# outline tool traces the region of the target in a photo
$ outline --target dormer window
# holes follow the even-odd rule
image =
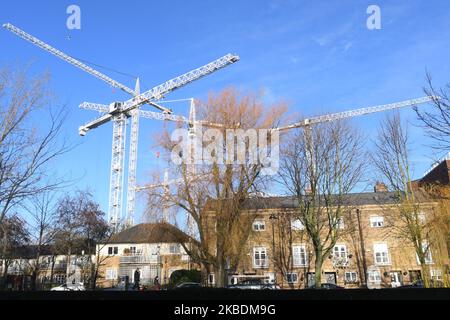
[[[260,232],[267,230],[265,228],[265,222],[262,220],[256,220],[253,224],[253,231]]]
[[[384,217],[378,216],[373,216],[375,217],[370,217],[370,224],[372,228],[380,228],[384,227]]]

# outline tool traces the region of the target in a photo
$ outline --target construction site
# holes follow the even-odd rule
[[[393,8],[375,5],[362,9],[363,24],[336,22],[340,26],[326,33],[301,29],[311,21],[278,23],[292,14],[276,1],[254,13],[266,27],[275,23],[274,29],[258,30],[243,19],[231,27],[245,26],[247,31],[233,38],[226,32],[212,39],[202,21],[188,23],[181,39],[167,24],[164,39],[171,35],[180,48],[161,39],[149,62],[139,62],[143,55],[136,39],[145,34],[139,30],[128,39],[135,45],[120,45],[126,37],[123,30],[91,34],[92,17],[82,15],[83,5],[67,6],[67,30],[52,32],[49,26],[36,27],[22,19],[0,15],[3,20],[0,40],[7,53],[0,63],[11,61],[12,57],[37,57],[31,66],[0,68],[1,134],[0,147],[0,245],[0,292],[100,291],[149,292],[196,290],[204,297],[217,288],[229,298],[236,292],[270,291],[272,295],[283,291],[340,290],[351,291],[381,289],[434,290],[444,297],[450,285],[450,147],[448,62],[429,47],[422,57],[437,56],[424,66],[420,56],[404,58],[403,51],[383,55],[381,42],[403,30],[403,25],[382,24],[383,11],[391,18]],[[191,27],[204,37],[196,42],[183,43]],[[292,37],[295,30],[303,30],[309,39]],[[214,48],[205,54],[202,40]],[[361,65],[364,56],[376,68]],[[266,38],[278,44],[267,50]],[[48,79],[44,69],[49,70],[56,81]],[[371,44],[361,43],[365,33]],[[400,293],[385,291],[395,299]],[[147,86],[150,79],[160,85]],[[144,22],[132,22],[141,28]],[[59,98],[54,100],[53,86]],[[335,101],[337,107],[325,106]],[[359,8],[350,9],[355,16]]]

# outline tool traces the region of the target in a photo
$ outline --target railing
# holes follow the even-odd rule
[[[138,264],[153,263],[157,263],[158,261],[157,256],[123,256],[121,257],[120,258],[120,263],[123,264]]]

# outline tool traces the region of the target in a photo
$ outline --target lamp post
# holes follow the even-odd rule
[[[272,252],[274,264],[274,284],[277,285],[277,273],[275,267],[275,221],[279,219],[278,218],[277,215],[273,214],[271,214],[269,218],[270,222],[271,220],[272,230]]]

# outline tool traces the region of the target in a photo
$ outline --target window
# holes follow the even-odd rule
[[[431,279],[439,281],[442,281],[443,280],[442,275],[442,270],[438,269],[431,269],[430,272]]]
[[[130,247],[130,255],[136,255],[137,249],[136,251],[136,247]]]
[[[117,278],[117,269],[115,268],[107,268],[105,274],[106,281],[107,280],[116,280]]]
[[[305,227],[301,220],[300,219],[296,219],[291,221],[291,226],[292,230],[295,230],[300,231],[305,229]]]
[[[66,283],[66,275],[64,274],[57,274],[54,279],[55,283],[60,284],[60,285]]]
[[[293,261],[294,267],[303,267],[307,265],[307,257],[306,252],[306,248],[303,244],[303,246],[293,246]]]
[[[378,216],[374,217],[370,217],[370,224],[372,228],[380,228],[384,227],[384,217]]]
[[[423,224],[421,225],[426,224],[426,214],[424,212],[420,212],[419,214],[418,212],[418,223]]]
[[[380,244],[374,244],[374,252],[375,264],[378,265],[389,265],[390,261],[388,247],[386,243],[382,243]]]
[[[428,264],[433,264],[432,254],[431,249],[428,243],[429,242],[423,242],[422,247],[422,249],[424,253],[425,263]],[[418,256],[416,253],[416,256],[418,264],[420,264],[420,261]]]
[[[344,220],[343,218],[339,218],[337,222],[337,227],[342,230],[343,229],[345,228]]]
[[[118,247],[108,247],[108,255],[117,255],[118,253]]]
[[[346,245],[336,245],[334,248],[334,253],[333,255],[335,259],[343,260],[347,260],[347,250]]]
[[[253,223],[253,230],[257,232],[265,231],[265,222],[262,220],[258,220]]]
[[[356,283],[358,279],[357,277],[357,273],[355,272],[346,272],[345,275],[345,282],[348,283]]]
[[[371,271],[370,270],[368,274],[369,282],[381,282],[381,276],[380,271],[374,270]]]
[[[180,244],[171,244],[169,248],[170,255],[171,254],[180,254],[181,252]]]
[[[288,284],[291,284],[298,283],[298,274],[296,273],[287,273],[286,276],[286,282],[287,280]]]
[[[254,268],[267,268],[268,266],[268,261],[267,252],[266,248],[262,247],[255,247],[254,250],[254,260],[253,262]]]
[[[214,273],[210,273],[208,276],[208,284],[210,285],[214,285],[215,283],[215,275]]]
[[[181,258],[182,261],[189,261],[189,257],[190,258],[188,254],[183,254]]]

